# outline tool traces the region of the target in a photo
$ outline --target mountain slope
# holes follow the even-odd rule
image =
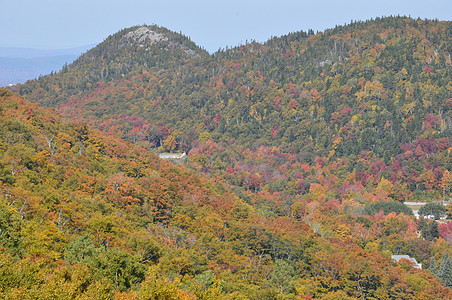
[[[57,81],[50,83],[58,92],[58,98],[54,94],[47,104],[52,106],[61,104],[64,98],[74,95],[80,91],[89,92],[95,89],[97,82],[108,82],[116,80],[125,80],[138,73],[150,69],[154,72],[170,69],[174,70],[185,61],[208,55],[206,51],[199,48],[186,37],[157,26],[147,26],[143,25],[125,29],[109,37],[104,41],[86,53],[69,66],[64,68],[57,76]],[[44,81],[51,80],[51,76],[45,78]]]
[[[284,155],[295,155],[297,162],[315,166],[317,156],[329,161],[346,158],[354,171],[365,186],[366,178],[374,176],[358,162],[363,154],[383,160],[382,175],[404,191],[391,197],[399,200],[444,198],[451,190],[442,183],[443,173],[451,170],[450,158],[447,153],[451,143],[452,117],[451,79],[451,22],[422,20],[399,17],[389,17],[337,27],[315,35],[300,32],[273,39],[264,44],[252,43],[207,56],[200,52],[198,58],[187,58],[180,49],[197,49],[194,45],[168,50],[172,38],[151,33],[151,50],[141,46],[138,32],[134,41],[130,42],[127,36],[141,27],[125,30],[113,36],[78,60],[67,70],[15,88],[19,92],[46,105],[58,107],[65,115],[82,119],[131,141],[140,141],[142,145],[172,151],[176,149],[203,153],[196,140],[210,139],[223,147],[234,149],[227,155],[212,155],[205,166],[220,171],[227,165],[243,162],[243,156],[236,155],[245,148],[256,152],[259,147],[277,148]],[[387,169],[394,164],[405,170],[401,176]],[[252,171],[264,179],[272,168]],[[258,184],[259,190],[274,181],[275,176]],[[419,159],[421,164],[413,163]]]
[[[0,88],[1,125],[0,136],[1,145],[0,156],[1,177],[0,222],[0,252],[2,261],[0,291],[4,296],[47,298],[53,289],[61,289],[58,284],[59,276],[70,276],[65,279],[66,293],[81,294],[85,292],[96,298],[102,293],[110,294],[116,290],[126,290],[144,280],[146,266],[154,264],[161,255],[162,248],[157,244],[158,238],[150,238],[146,228],[151,224],[168,224],[169,216],[186,205],[192,206],[192,212],[202,213],[190,199],[195,198],[200,202],[221,203],[227,207],[234,204],[217,192],[212,194],[214,187],[206,188],[207,182],[185,169],[159,162],[158,158],[144,150],[130,145],[110,136],[105,136],[81,124],[63,122],[55,111],[44,109]],[[14,262],[20,267],[20,273],[11,273]],[[35,272],[36,267],[43,268],[43,273]],[[28,276],[29,281],[23,281],[20,276]],[[115,266],[110,260],[116,261],[120,266]],[[103,289],[96,290],[101,284],[105,285]],[[45,291],[40,290],[45,285]]]
[[[402,234],[415,254],[427,258],[434,245],[418,239],[413,228],[417,225],[409,216],[401,215],[354,217],[345,215],[334,205],[319,206],[313,202],[305,208],[300,201],[292,208],[298,212],[291,217],[264,217],[254,208],[235,196],[220,179],[206,179],[185,168],[160,161],[148,151],[97,131],[83,124],[64,122],[54,110],[43,108],[4,89],[0,89],[0,230],[0,294],[6,298],[48,299],[54,297],[84,299],[102,298],[175,299],[257,299],[281,297],[362,297],[410,298],[420,295],[425,299],[450,298],[452,293],[427,271],[414,269],[405,261],[395,266],[385,251],[377,250],[377,243],[380,239],[384,244]],[[317,223],[325,217],[338,228],[329,233],[328,228]],[[265,201],[266,195],[262,193],[257,201]]]

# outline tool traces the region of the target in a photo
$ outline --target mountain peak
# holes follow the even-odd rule
[[[178,49],[189,58],[198,57],[205,53],[185,36],[171,31],[165,28],[154,25],[143,25],[129,28],[126,33],[121,36],[119,44],[135,47],[145,48],[145,50],[149,50],[152,45],[159,44],[163,44],[165,50]]]
[[[206,51],[202,49],[184,35],[156,25],[140,25],[124,29],[108,37],[101,43],[92,49],[88,51],[70,65],[62,68],[61,76],[67,72],[74,74],[78,72],[82,72],[90,75],[84,76],[82,85],[86,85],[89,82],[108,81],[126,77],[129,73],[133,73],[139,70],[156,67],[164,69],[170,69],[185,62],[187,60],[209,55]]]
[[[168,37],[161,33],[155,31],[150,28],[151,27],[145,26],[141,26],[124,35],[122,38],[125,41],[135,43],[139,43],[142,47],[146,44],[153,44],[157,42],[164,41],[169,41]]]
[[[105,58],[110,57],[124,56],[123,48],[129,48],[134,52],[141,48],[139,56],[151,56],[166,56],[165,52],[171,51],[172,53],[175,50],[181,54],[180,58],[188,58],[199,57],[208,53],[200,48],[187,37],[181,34],[156,25],[140,25],[121,30],[115,34],[110,36],[103,42],[87,53],[87,58],[97,57],[101,56]]]

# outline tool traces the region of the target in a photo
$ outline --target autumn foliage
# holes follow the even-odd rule
[[[168,38],[144,47],[124,38],[139,27],[128,28],[112,36],[60,72],[0,92],[0,292],[7,298],[48,298],[64,289],[63,298],[223,299],[451,299],[446,254],[451,255],[452,231],[449,222],[415,218],[405,201],[436,202],[450,200],[452,189],[452,107],[450,95],[450,22],[388,17],[341,26],[317,34],[303,31],[268,40],[264,45],[253,42],[209,55],[185,37],[156,26],[147,27]],[[158,159],[157,152],[187,152],[189,161],[182,167]],[[392,262],[391,254],[408,254],[426,267],[422,270],[413,268],[410,261]],[[426,266],[433,258],[444,265],[441,277]],[[36,102],[52,108],[41,108]]]

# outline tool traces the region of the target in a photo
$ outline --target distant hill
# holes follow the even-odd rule
[[[0,47],[0,57],[13,58],[35,58],[57,56],[79,56],[88,50],[94,47],[95,44],[88,45],[77,47],[61,49],[38,49],[30,48],[8,47]]]
[[[92,47],[93,45],[67,49],[61,49],[45,50],[25,48],[0,47],[0,87],[20,83],[46,75],[52,72],[58,72],[66,64],[70,64],[83,53]]]
[[[63,56],[57,56],[33,58],[10,58],[0,57],[0,86],[4,86],[13,85],[19,83],[24,83],[28,80],[36,79],[40,76],[44,76],[53,72],[58,72],[65,64],[70,63],[77,58],[77,56],[69,55],[65,55]]]

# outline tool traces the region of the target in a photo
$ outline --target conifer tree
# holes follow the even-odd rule
[[[433,216],[437,220],[446,216],[447,211],[442,203],[427,203],[427,204],[420,208],[418,212],[420,216]]]
[[[439,272],[435,257],[433,257],[430,259],[429,266],[428,264],[427,269],[433,273],[434,275],[438,276]]]
[[[435,238],[437,238],[440,236],[439,233],[438,225],[436,221],[433,221],[429,223],[427,227],[426,225],[421,232],[422,234],[422,235],[426,240],[431,241]]]
[[[422,232],[426,230],[427,227],[428,229],[428,225],[425,219],[424,218],[420,218],[419,222],[418,223],[418,230]]]
[[[438,223],[435,221],[434,221],[429,224],[428,228],[431,239],[432,241],[435,238],[439,238],[440,234],[439,235]]]
[[[442,281],[447,287],[452,288],[452,262],[448,253],[446,253],[443,257],[443,258],[440,265],[439,272],[439,276]]]

